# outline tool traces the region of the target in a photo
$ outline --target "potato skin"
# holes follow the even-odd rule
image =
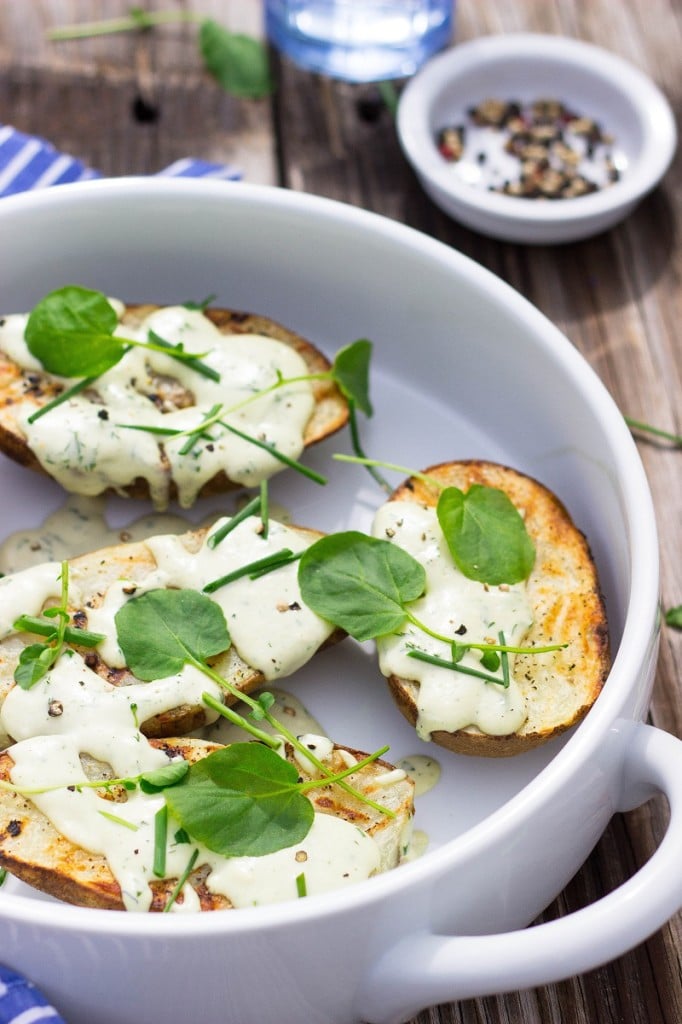
[[[0,451],[19,464],[46,475],[45,470],[28,445],[13,413],[13,406],[30,399],[37,409],[45,405],[62,391],[61,381],[48,373],[22,369],[0,350]],[[313,344],[276,321],[261,315],[222,308],[209,308],[204,313],[223,334],[259,334],[279,341],[294,349],[304,360],[310,373],[323,373],[330,369],[330,362]],[[315,407],[304,433],[304,443],[307,448],[345,427],[348,420],[348,404],[338,388],[332,381],[316,381],[313,385]],[[197,497],[204,497],[229,491],[240,486],[229,479],[223,471],[206,482]],[[122,323],[134,328],[159,307],[151,304],[133,304],[126,307]],[[148,481],[139,477],[118,492],[135,499],[149,499]],[[168,498],[172,500],[178,496],[175,486],[171,481]]]
[[[526,585],[535,620],[523,646],[568,643],[568,647],[549,656],[516,655],[514,674],[528,705],[528,719],[518,731],[506,736],[489,736],[473,726],[453,732],[433,731],[432,741],[458,754],[491,757],[506,757],[521,754],[550,740],[581,720],[593,704],[607,679],[610,663],[607,618],[596,569],[586,538],[576,527],[565,507],[551,491],[534,479],[507,466],[480,460],[467,460],[434,465],[423,472],[446,486],[454,486],[466,492],[474,483],[497,488],[505,492],[523,516],[529,534],[536,547],[536,562]],[[418,682],[391,675],[387,684],[400,711],[411,724],[416,726]],[[396,489],[389,500],[415,502],[435,507],[440,491],[420,478],[411,478]]]

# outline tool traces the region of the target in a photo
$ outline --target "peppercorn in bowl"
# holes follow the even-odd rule
[[[621,221],[660,180],[672,159],[676,144],[675,122],[667,100],[649,78],[624,60],[593,45],[557,36],[513,34],[484,37],[455,47],[430,62],[406,87],[399,103],[397,123],[400,142],[425,191],[451,217],[474,230],[507,241],[536,244],[568,242],[599,233]]]

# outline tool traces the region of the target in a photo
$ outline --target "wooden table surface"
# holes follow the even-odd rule
[[[58,44],[45,41],[45,30],[59,24],[125,14],[127,0],[0,0],[0,121],[43,136],[108,175],[155,172],[186,154],[240,166],[247,181],[277,184],[350,202],[416,227],[464,253],[509,282],[557,324],[597,371],[625,414],[679,434],[682,430],[682,364],[677,331],[682,323],[682,163],[679,156],[663,182],[622,225],[594,239],[555,248],[532,248],[491,241],[451,222],[424,195],[398,149],[392,118],[371,86],[353,86],[316,78],[271,55],[278,88],[274,100],[237,100],[226,95],[201,71],[193,25]],[[613,964],[544,988],[438,1007],[419,1014],[414,1024],[586,1024],[678,1024],[682,1019],[682,917],[678,913],[657,935]],[[682,106],[682,7],[677,0],[459,0],[455,38],[461,42],[490,33],[525,30],[579,37],[607,47],[648,73],[666,94],[679,117]],[[614,819],[586,864],[541,919],[567,914],[615,888],[651,855],[666,827],[666,808],[662,798]],[[660,530],[663,607],[682,604],[682,451],[667,443],[641,439],[638,444],[654,496]],[[656,726],[682,737],[681,663],[682,634],[664,627],[651,719]],[[174,7],[212,16],[236,31],[261,34],[261,12],[258,0],[189,0],[185,3],[147,3],[146,8]]]

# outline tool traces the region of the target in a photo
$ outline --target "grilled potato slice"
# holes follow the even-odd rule
[[[124,911],[120,887],[104,856],[91,853],[75,845],[58,832],[45,815],[28,799],[0,788],[0,865],[27,884],[58,899],[81,906]],[[361,768],[348,779],[355,789],[393,812],[393,817],[387,816],[334,785],[312,790],[309,795],[316,811],[345,820],[376,841],[380,856],[379,871],[385,871],[399,864],[409,837],[413,808],[413,784],[410,778],[379,759]],[[232,904],[228,897],[210,890],[208,867],[199,860],[189,879],[201,911],[230,909]],[[174,757],[181,756],[192,763],[219,749],[220,745],[193,738],[151,740],[152,745]],[[178,880],[170,878],[150,881],[153,895],[150,911],[163,911]],[[335,744],[326,765],[331,771],[340,772],[348,766],[350,759],[361,760],[365,754]],[[11,751],[0,754],[0,780],[8,782],[13,765]],[[287,759],[297,767],[301,779],[312,778],[311,770],[287,748]],[[305,870],[305,839],[291,848],[301,871]],[[124,813],[126,804],[113,802],[103,797],[103,809]],[[94,765],[85,771],[91,777],[102,777],[101,766]]]
[[[69,382],[41,370],[23,368],[2,350],[2,329],[0,329],[0,451],[25,466],[43,473],[50,473],[47,456],[40,458],[29,445],[22,415],[39,409],[63,392]],[[109,469],[106,465],[95,484],[95,474],[99,469],[97,462],[69,476],[72,491],[89,494],[104,493],[109,490],[138,499],[152,498],[159,509],[178,497],[186,506],[197,498],[226,491],[242,485],[230,479],[225,470],[219,469],[193,493],[191,481],[180,486],[172,476],[172,467],[164,447],[164,437],[151,438],[156,451],[153,488],[132,452],[125,470],[116,469],[116,481],[107,484]],[[330,367],[329,361],[312,343],[270,318],[255,314],[216,308],[206,310],[205,315],[224,336],[262,336],[283,343],[302,358],[310,374],[325,373]],[[314,406],[303,433],[304,448],[315,444],[342,428],[348,421],[348,402],[330,379],[312,382]],[[172,376],[152,373],[141,394],[163,412],[182,410],[196,404],[192,391]],[[105,404],[98,393],[96,380],[83,396],[89,400],[98,415],[113,425],[121,419],[122,409]],[[121,324],[132,329],[139,327],[146,318],[160,308],[153,305],[128,305],[123,313]],[[58,478],[57,456],[52,455],[53,474]],[[189,487],[189,498],[183,499],[182,488]],[[112,455],[101,455],[103,465]]]
[[[534,622],[521,642],[524,647],[566,643],[566,648],[547,654],[516,654],[513,677],[520,690],[528,714],[519,730],[507,735],[491,735],[472,725],[452,731],[435,728],[431,734],[432,741],[457,753],[494,757],[520,754],[560,734],[583,718],[600,692],[609,671],[609,647],[606,615],[596,569],[588,544],[557,497],[537,481],[513,469],[489,462],[473,460],[435,465],[424,472],[444,486],[454,486],[465,492],[476,483],[504,491],[521,514],[536,549],[536,561],[526,585]],[[387,682],[401,713],[415,726],[418,720],[419,682],[391,674]],[[431,508],[437,504],[440,490],[420,478],[410,478],[391,495],[392,502],[415,502]],[[456,673],[450,673],[452,687],[459,685]]]
[[[82,628],[98,631],[92,620],[105,604],[111,587],[124,586],[132,595],[138,586],[142,590],[150,577],[159,567],[153,551],[155,537],[144,541],[123,543],[79,556],[69,561],[69,591],[72,604],[69,609],[72,622]],[[141,730],[149,737],[160,738],[185,734],[203,726],[206,721],[205,707],[198,703],[190,705],[183,704],[153,716],[141,723]],[[264,683],[265,677],[262,671],[247,664],[233,644],[212,662],[214,669],[241,692],[247,693]],[[39,639],[33,634],[10,632],[0,643],[0,710],[7,695],[14,686],[14,672],[23,649]],[[113,686],[122,687],[139,682],[127,667],[111,666],[96,649],[78,648],[88,668]],[[199,553],[206,538],[213,530],[211,526],[192,530],[176,537],[162,538],[172,544],[170,558],[178,560]],[[294,601],[291,606],[285,602],[273,609],[273,615],[286,621],[295,636],[296,619],[307,612]],[[49,563],[47,567],[35,567],[26,573],[51,571],[55,597],[47,600],[45,606],[54,605],[59,591],[59,564]],[[310,544],[320,536],[319,532],[302,527],[288,527],[303,545]],[[341,640],[344,634],[339,630],[328,630],[317,650]],[[0,607],[3,601],[3,591],[25,575],[20,573],[0,580]],[[13,603],[24,599],[20,596],[10,600],[12,616],[17,616],[29,610]],[[0,750],[13,738],[3,735],[2,719],[0,715]],[[270,538],[277,538],[277,524],[271,521]],[[251,519],[251,533],[257,533],[259,520]],[[225,692],[223,700],[228,704],[236,700]],[[244,530],[249,520],[237,528]],[[295,562],[290,572],[295,576]],[[310,649],[306,658],[315,652]]]

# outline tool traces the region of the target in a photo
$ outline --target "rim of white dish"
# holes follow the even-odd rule
[[[618,408],[600,379],[570,341],[530,302],[494,274],[440,241],[388,218],[335,200],[264,185],[157,177],[108,179],[71,184],[5,198],[0,203],[0,224],[25,209],[39,213],[47,207],[62,206],[66,225],[73,209],[83,202],[130,203],[132,198],[216,202],[286,209],[313,221],[320,220],[383,235],[392,245],[417,250],[426,261],[445,266],[497,303],[503,300],[511,316],[526,324],[540,345],[550,347],[561,371],[574,382],[597,419],[613,453],[614,469],[621,484],[628,528],[631,569],[630,591],[622,638],[603,693],[569,741],[533,779],[499,809],[461,835],[415,861],[351,887],[297,901],[240,909],[237,913],[184,915],[128,914],[43,901],[7,893],[2,894],[1,916],[67,932],[74,930],[91,935],[179,938],[186,936],[216,936],[290,925],[294,922],[324,919],[369,906],[388,897],[404,898],[406,891],[456,867],[459,859],[472,856],[517,828],[538,805],[550,799],[602,744],[632,686],[633,664],[639,669],[651,644],[658,599],[658,542],[654,510],[644,470],[633,439]]]
[[[632,204],[652,189],[665,173],[675,153],[677,137],[674,115],[666,97],[646,74],[621,57],[591,43],[561,36],[525,33],[512,33],[483,37],[455,46],[432,59],[407,85],[400,98],[397,116],[397,131],[405,154],[415,170],[454,202],[505,221],[558,224],[577,219],[587,220]],[[455,178],[435,146],[430,115],[434,105],[444,90],[461,75],[476,67],[488,65],[491,70],[491,87],[497,85],[492,78],[497,62],[511,58],[529,61],[554,59],[574,68],[576,73],[604,81],[627,101],[638,121],[643,139],[639,152],[631,161],[626,174],[607,188],[583,196],[548,202],[484,191]]]

